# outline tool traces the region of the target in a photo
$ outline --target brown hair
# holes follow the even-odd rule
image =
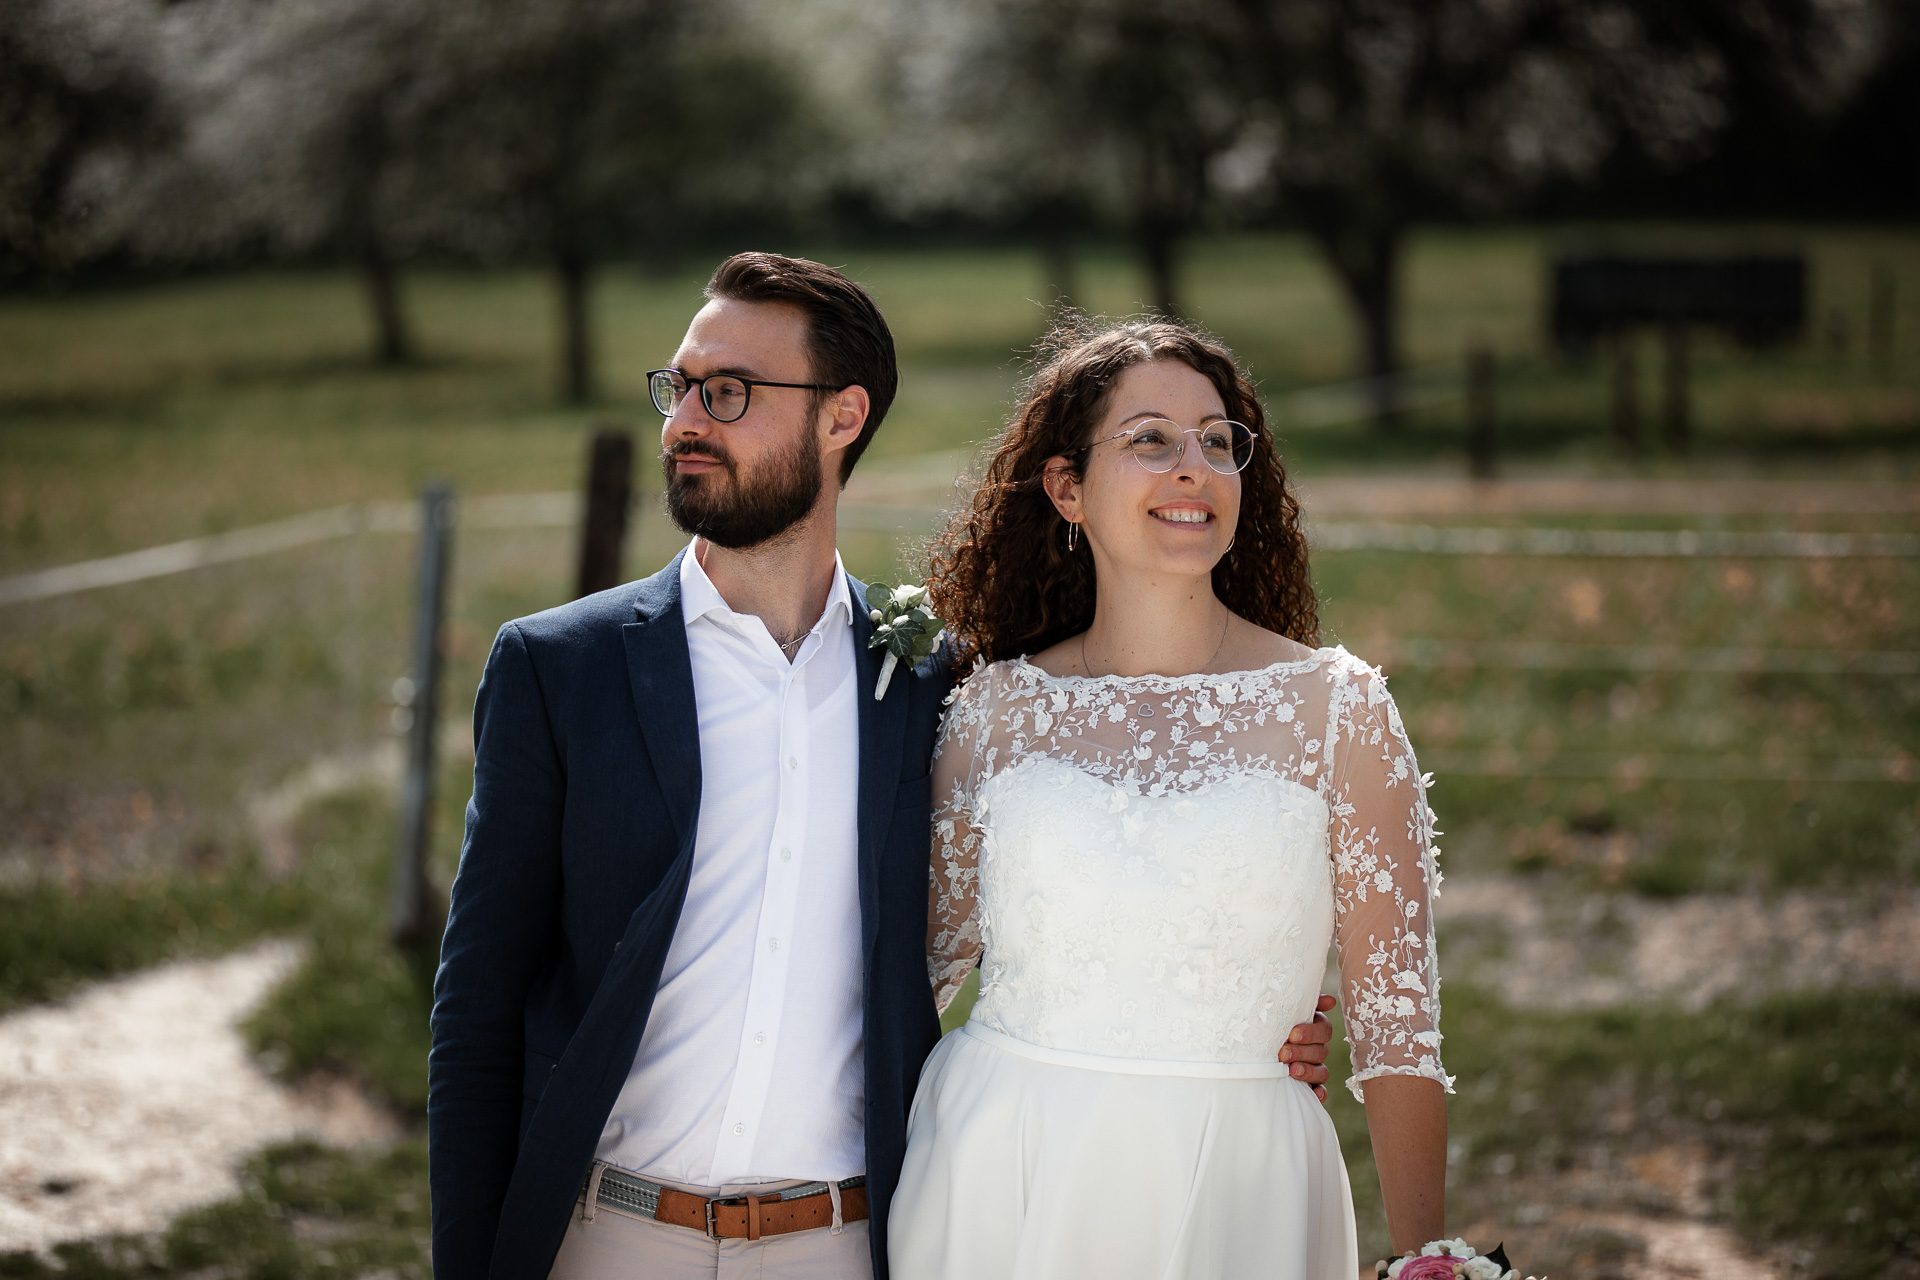
[[[1036,349],[1044,363],[1030,376],[969,504],[956,513],[931,547],[930,601],[957,637],[956,670],[964,670],[976,656],[992,662],[1038,652],[1088,628],[1095,608],[1095,569],[1087,542],[1067,550],[1067,527],[1041,486],[1045,464],[1054,456],[1077,458],[1094,431],[1118,376],[1134,365],[1163,359],[1181,362],[1212,381],[1229,415],[1254,431],[1254,455],[1242,473],[1240,516],[1231,549],[1212,569],[1212,588],[1225,606],[1248,621],[1306,644],[1318,644],[1318,622],[1299,510],[1252,384],[1224,344],[1186,325],[1164,320],[1130,321],[1102,328],[1078,317],[1056,326]]]
[[[807,316],[807,344],[812,380],[840,389],[857,384],[867,391],[871,407],[859,438],[842,453],[840,481],[844,484],[884,418],[897,392],[898,372],[893,338],[881,313],[865,290],[839,271],[814,261],[755,251],[736,254],[719,264],[704,291],[706,298],[781,303],[799,308]],[[812,402],[816,411],[826,393],[814,392]]]

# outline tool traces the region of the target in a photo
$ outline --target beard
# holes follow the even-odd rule
[[[672,520],[685,533],[701,537],[730,551],[756,547],[782,535],[806,517],[820,499],[823,471],[820,444],[810,431],[802,431],[791,446],[768,457],[753,473],[745,476],[735,458],[709,441],[681,442],[663,453],[662,462],[666,477],[666,505]],[[723,470],[694,475],[678,474],[674,459],[687,455],[703,456],[720,463]]]

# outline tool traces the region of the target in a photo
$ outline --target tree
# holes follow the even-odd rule
[[[150,70],[40,0],[15,0],[0,10],[0,281],[48,282],[120,247],[123,224],[110,215],[124,192],[140,182],[148,157],[172,138],[175,125]]]
[[[1847,24],[1845,10],[1810,0],[1371,0],[1227,0],[1235,20],[1226,26],[1248,93],[1268,123],[1270,187],[1281,208],[1305,225],[1342,283],[1361,323],[1360,367],[1371,380],[1376,421],[1386,425],[1397,415],[1397,274],[1406,230],[1424,217],[1512,215],[1549,184],[1588,184],[1625,153],[1667,172],[1708,152],[1739,102],[1754,98],[1735,89],[1764,83],[1810,100],[1831,75],[1829,52]]]
[[[695,219],[735,209],[779,210],[792,196],[794,166],[816,151],[799,87],[781,64],[729,28],[719,7],[696,12],[672,0],[493,0],[468,6],[448,34],[448,63],[433,105],[424,115],[425,182],[456,200],[463,214],[454,241],[472,253],[542,259],[555,273],[560,303],[562,394],[573,403],[587,402],[594,395],[589,298],[591,273],[598,264],[643,244],[672,245]]]
[[[910,217],[948,209],[975,223],[1023,231],[1039,242],[1051,302],[1072,291],[1071,240],[1076,232],[1102,222],[1123,228],[1139,254],[1156,310],[1180,314],[1176,259],[1179,241],[1195,229],[1205,209],[1206,165],[1233,138],[1240,119],[1215,43],[1198,39],[1183,6],[1170,0],[972,0],[964,3],[902,9],[902,21],[912,27],[893,156],[883,183],[895,208]]]
[[[301,7],[293,27],[300,37],[281,46],[295,57],[327,58],[331,93],[307,140],[306,160],[315,199],[327,210],[330,236],[360,273],[371,311],[375,361],[393,366],[410,360],[415,352],[399,294],[395,216],[391,208],[399,168],[420,162],[417,115],[424,107],[422,81],[430,75],[434,10],[420,0],[335,0],[332,5]]]

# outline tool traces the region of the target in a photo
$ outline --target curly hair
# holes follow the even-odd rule
[[[1212,569],[1215,596],[1241,618],[1305,644],[1318,644],[1318,622],[1299,510],[1253,385],[1224,344],[1192,327],[1163,319],[1129,321],[1103,327],[1076,315],[1057,324],[1036,348],[1039,364],[1026,383],[969,503],[955,513],[931,547],[930,601],[955,634],[955,672],[964,672],[977,657],[992,662],[1035,653],[1087,629],[1095,616],[1095,566],[1086,540],[1069,551],[1066,525],[1042,487],[1046,461],[1057,456],[1075,457],[1087,445],[1120,374],[1134,365],[1165,359],[1182,363],[1211,380],[1230,416],[1249,425],[1254,434],[1254,454],[1243,472],[1239,522],[1229,551]]]

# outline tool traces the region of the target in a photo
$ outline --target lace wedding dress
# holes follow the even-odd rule
[[[1382,676],[1337,647],[1260,670],[1219,676],[1060,678],[1019,659],[978,669],[955,695],[936,755],[930,972],[942,1010],[977,962],[983,979],[970,1020],[930,1056],[912,1108],[905,1168],[890,1213],[890,1265],[896,1280],[1273,1277],[1289,1280],[1350,1280],[1358,1271],[1350,1190],[1332,1124],[1307,1085],[1291,1080],[1276,1057],[1293,1025],[1311,1017],[1333,944],[1354,1071],[1349,1087],[1385,1073],[1417,1074],[1443,1082],[1430,899],[1438,878],[1424,784]]]

